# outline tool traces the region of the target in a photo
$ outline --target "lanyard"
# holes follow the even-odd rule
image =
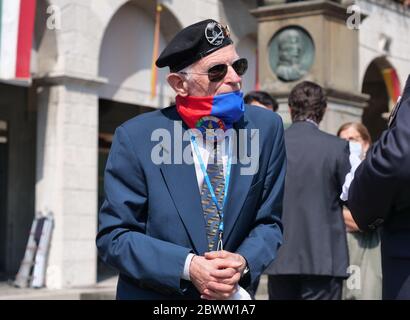
[[[213,201],[217,209],[220,220],[218,229],[219,233],[219,238],[217,248],[217,250],[223,250],[223,245],[222,238],[224,229],[223,216],[223,210],[227,197],[230,179],[230,175],[232,158],[232,152],[230,142],[228,146],[229,151],[228,154],[228,160],[226,168],[225,182],[224,191],[224,196],[223,200],[222,207],[220,207],[215,194],[213,187],[211,183],[198,147],[197,140],[196,142],[195,136],[191,136],[191,140],[194,147],[195,152],[200,165],[201,170],[204,176],[204,179],[207,184],[209,190]]]

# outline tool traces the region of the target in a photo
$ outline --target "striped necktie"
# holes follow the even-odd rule
[[[211,251],[216,250],[217,243],[219,234],[218,229],[220,221],[220,214],[218,214],[218,210],[212,198],[208,185],[204,179],[201,190],[201,200],[204,216],[208,241],[208,250]],[[224,194],[225,180],[223,172],[223,165],[220,153],[220,147],[211,152],[207,167],[207,172],[217,200],[220,208],[222,208],[223,204]]]

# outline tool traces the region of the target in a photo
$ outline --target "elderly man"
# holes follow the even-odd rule
[[[176,94],[176,105],[131,119],[117,129],[105,171],[105,201],[100,211],[97,244],[100,255],[104,261],[118,270],[120,275],[117,290],[117,299],[231,299],[246,297],[244,289],[252,287],[266,267],[273,261],[282,239],[281,213],[285,170],[285,153],[282,123],[279,116],[267,110],[258,110],[244,105],[241,90],[241,77],[247,70],[247,61],[237,55],[227,29],[213,20],[206,20],[187,27],[179,32],[162,52],[155,64],[159,67],[169,67],[168,82]],[[251,159],[259,161],[253,170],[247,170]],[[169,132],[169,137],[165,134],[158,138],[159,133]],[[192,154],[191,161],[185,161]]]
[[[244,98],[244,102],[247,104],[256,106],[264,108],[277,112],[277,111],[279,107],[277,101],[268,93],[264,91],[252,91],[248,93],[247,93]]]

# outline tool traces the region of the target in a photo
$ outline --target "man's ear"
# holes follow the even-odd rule
[[[188,86],[186,82],[182,76],[176,73],[171,73],[167,75],[167,80],[169,84],[177,94],[184,97],[188,95]]]

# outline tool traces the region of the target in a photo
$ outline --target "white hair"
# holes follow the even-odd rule
[[[188,81],[192,79],[191,78],[192,74],[191,75],[192,69],[192,65],[190,65],[178,71],[177,73],[181,73],[185,76]]]

